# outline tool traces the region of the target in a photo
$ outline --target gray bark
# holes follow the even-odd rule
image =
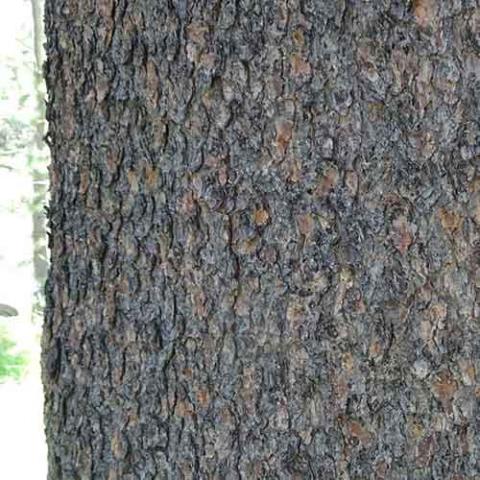
[[[49,143],[52,154],[49,220],[51,257],[43,340],[43,371],[50,479],[471,479],[480,477],[479,390],[477,383],[479,360],[480,149],[479,142],[480,9],[477,0],[456,0],[295,0],[283,1],[46,0],[46,10]]]

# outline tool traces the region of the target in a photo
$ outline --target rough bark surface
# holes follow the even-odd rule
[[[51,261],[43,342],[43,367],[50,479],[480,479],[479,369],[480,209],[480,132],[479,128],[480,10],[477,0],[262,0],[46,0],[49,145],[52,151],[50,220]]]

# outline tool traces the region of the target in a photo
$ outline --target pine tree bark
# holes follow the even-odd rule
[[[475,0],[288,0],[256,2],[252,0],[88,0],[46,0],[48,141],[52,153],[49,219],[51,256],[43,341],[46,431],[49,448],[49,479],[471,479],[480,477],[479,390],[476,382],[479,363],[480,148],[479,143],[480,8]]]

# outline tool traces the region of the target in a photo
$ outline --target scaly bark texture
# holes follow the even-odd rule
[[[479,78],[480,74],[480,8],[475,0],[198,0],[46,0],[48,119],[52,155],[49,221],[51,257],[43,345],[46,429],[49,447],[49,479],[472,479],[480,477],[479,370],[480,208]]]

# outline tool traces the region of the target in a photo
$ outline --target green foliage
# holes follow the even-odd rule
[[[14,350],[15,344],[8,336],[7,330],[2,326],[0,326],[0,382],[7,380],[7,379],[20,380],[24,374],[28,361],[26,355],[22,353],[16,353]]]

